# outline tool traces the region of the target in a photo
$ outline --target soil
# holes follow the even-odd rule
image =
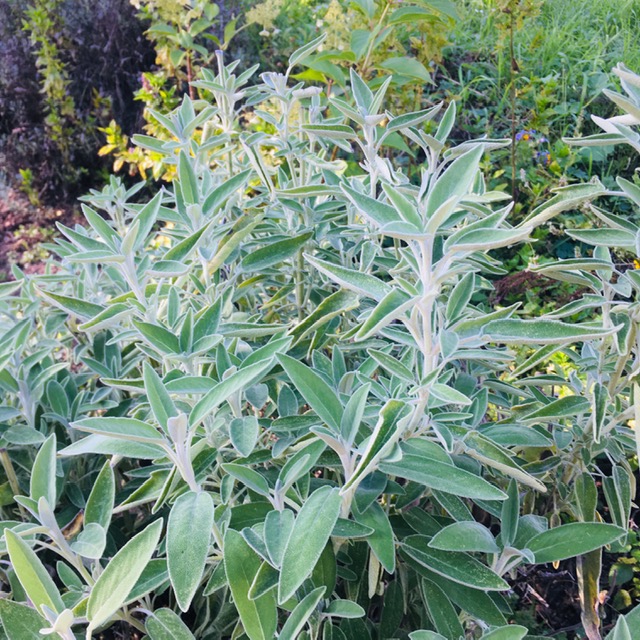
[[[564,562],[556,569],[549,565],[542,565],[529,568],[520,572],[513,586],[513,590],[519,599],[515,607],[517,621],[529,627],[531,633],[571,640],[582,638],[581,632],[580,608],[578,586],[575,575],[575,561]]]
[[[24,194],[10,187],[4,186],[0,191],[0,282],[12,279],[11,265],[16,264],[27,273],[41,273],[44,268],[43,260],[46,256],[46,251],[40,249],[41,242],[51,242],[56,221],[70,226],[80,219],[78,212],[71,206],[53,207],[32,205]]]

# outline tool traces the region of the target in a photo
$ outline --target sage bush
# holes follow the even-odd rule
[[[511,204],[504,193],[487,190],[479,164],[508,140],[480,139],[453,146],[447,141],[456,116],[455,104],[395,115],[383,109],[389,78],[374,92],[352,71],[349,92],[328,99],[318,89],[291,82],[290,73],[322,43],[322,37],[292,54],[286,73],[265,73],[249,87],[255,67],[242,72],[217,54],[217,73],[205,69],[194,85],[207,99],[185,98],[171,114],[152,113],[166,131],[161,139],[137,135],[136,144],[161,156],[172,181],[141,202],[143,183],[128,189],[117,179],[82,199],[86,226],[61,227],[47,272],[0,285],[0,385],[3,391],[0,459],[7,479],[0,492],[3,513],[0,574],[7,597],[0,599],[0,620],[9,639],[90,638],[104,630],[153,640],[207,638],[360,640],[374,638],[521,640],[529,630],[510,622],[509,581],[530,566],[577,558],[585,628],[591,638],[601,637],[596,599],[603,547],[624,548],[635,485],[630,461],[637,447],[629,422],[640,411],[630,392],[638,361],[634,271],[619,275],[607,247],[635,247],[637,228],[588,204],[611,193],[597,182],[563,188],[516,226],[509,222]],[[528,240],[534,228],[577,206],[591,206],[612,229],[570,232],[597,247],[589,257],[537,265],[545,274],[583,284],[590,293],[535,321],[519,317],[518,305],[491,309],[487,292],[503,269],[491,251]],[[424,158],[419,183],[408,180],[401,156],[390,162],[387,149],[400,136]],[[340,158],[354,151],[361,160],[356,171]],[[591,321],[570,322],[583,309],[596,309]],[[548,364],[554,353],[564,353],[565,367]],[[615,639],[631,637],[621,617]],[[604,499],[597,498],[596,479],[603,482]]]

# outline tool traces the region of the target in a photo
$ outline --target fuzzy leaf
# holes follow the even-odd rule
[[[278,587],[278,602],[285,603],[296,591],[313,570],[331,534],[340,512],[341,500],[338,490],[325,486],[317,490],[306,500],[297,516],[283,555],[282,565]]]
[[[214,519],[214,505],[210,495],[204,491],[199,493],[191,491],[180,496],[173,505],[168,519],[166,547],[168,572],[178,605],[182,611],[187,611],[200,584],[205,567]]]
[[[224,538],[224,560],[225,570],[235,605],[246,633],[251,640],[274,640],[277,623],[277,613],[275,597],[273,588],[254,600],[249,598],[249,591],[261,564],[260,559],[245,541],[240,533],[232,529],[228,529]]]
[[[93,586],[87,604],[87,617],[89,624],[88,632],[101,626],[126,602],[129,595],[156,550],[162,529],[163,521],[159,519],[148,526],[142,531],[130,539],[116,554],[110,561]]]
[[[554,562],[584,554],[609,544],[627,534],[625,529],[611,524],[592,522],[577,522],[563,525],[540,533],[533,537],[527,544],[528,549],[534,554],[536,562],[540,564],[550,562]]]

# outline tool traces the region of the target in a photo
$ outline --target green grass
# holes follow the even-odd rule
[[[529,61],[531,70],[540,75],[564,71],[576,66],[583,69],[595,66],[607,68],[622,61],[634,70],[640,66],[640,2],[636,0],[544,0],[538,15],[526,19],[515,40],[516,56],[520,59]],[[500,34],[496,26],[494,0],[458,0],[458,6],[461,19],[451,37],[454,46],[469,50],[477,50],[488,53],[500,47]]]
[[[591,133],[590,113],[609,117],[616,111],[610,102],[600,96],[602,89],[615,87],[617,83],[611,72],[612,67],[622,62],[633,70],[640,71],[640,0],[545,0],[533,16],[525,17],[515,32],[514,51],[519,69],[516,80],[519,120],[523,125],[553,133],[555,137]],[[510,78],[509,34],[505,27],[506,21],[496,8],[498,0],[459,0],[457,4],[461,18],[450,36],[450,44],[445,51],[447,74],[454,85],[448,90],[459,99],[461,108],[468,113],[477,130],[505,133],[509,127]]]

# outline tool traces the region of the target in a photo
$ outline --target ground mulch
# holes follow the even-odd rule
[[[72,225],[81,218],[72,206],[33,206],[24,194],[10,187],[4,187],[0,195],[0,282],[12,279],[11,264],[16,264],[26,273],[41,273],[45,267],[42,258],[46,253],[36,250],[41,243],[51,241],[51,230],[55,229],[55,223],[60,222],[67,225]]]

